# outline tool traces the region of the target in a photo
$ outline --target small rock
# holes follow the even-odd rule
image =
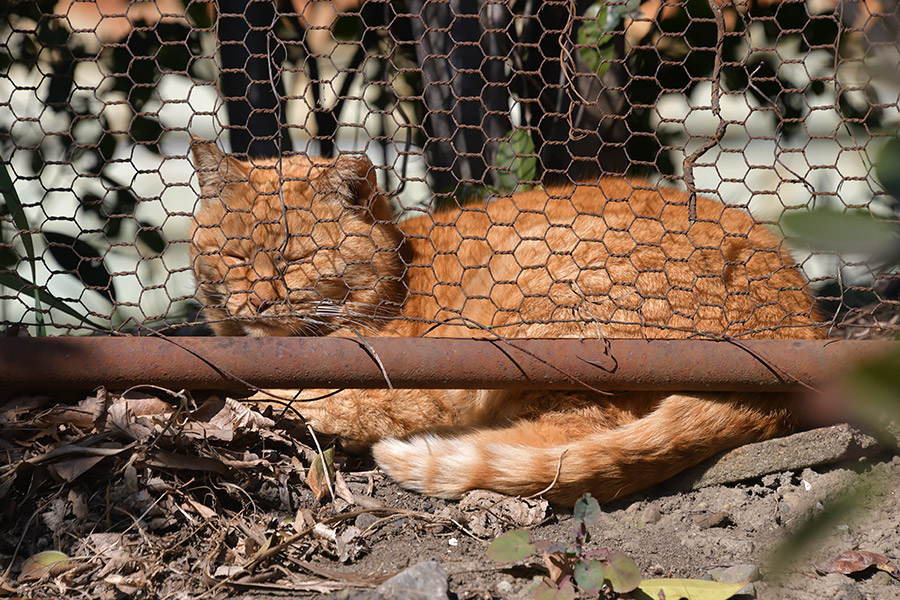
[[[664,566],[657,564],[653,565],[649,568],[650,573],[654,575],[663,575],[665,572]]]
[[[856,584],[850,584],[846,583],[839,586],[834,593],[833,600],[867,600]]]
[[[780,476],[777,474],[769,474],[762,477],[762,486],[769,488],[774,489],[780,485]]]
[[[753,564],[738,564],[727,567],[719,567],[709,570],[709,574],[714,581],[725,583],[736,583],[744,581],[755,581],[759,579],[759,571],[757,566]]]
[[[370,526],[380,519],[371,513],[362,513],[355,518],[354,524],[359,530],[364,531]]]
[[[779,503],[779,507],[786,517],[793,518],[805,514],[809,509],[808,505],[804,499],[798,494],[791,492],[786,492],[783,495]]]
[[[661,517],[661,512],[655,505],[651,504],[644,509],[641,514],[641,519],[644,523],[649,524],[654,524],[660,521]]]
[[[752,564],[739,564],[728,567],[720,567],[712,569],[708,572],[710,577],[715,581],[723,583],[739,583],[745,581],[749,582],[735,595],[743,595],[756,596],[756,592],[755,587],[752,582],[759,580],[759,571],[756,565]]]
[[[696,510],[701,511],[706,511],[710,508],[709,507],[708,503],[704,502],[699,502],[696,506]]]
[[[875,572],[872,576],[870,580],[873,584],[878,585],[883,585],[888,586],[897,585],[897,581],[888,573],[880,570]]]
[[[494,592],[501,597],[508,597],[511,593],[513,589],[513,586],[511,582],[507,580],[502,580],[495,584],[494,588]]]
[[[397,600],[446,600],[448,596],[448,577],[446,572],[440,564],[434,561],[426,561],[406,569],[378,586],[375,591],[383,596]]]
[[[693,516],[693,519],[701,529],[705,529],[715,527],[726,527],[734,524],[732,517],[727,511],[720,511],[712,514],[697,515]]]
[[[747,558],[752,554],[754,547],[753,541],[748,540],[741,540],[722,537],[716,541],[716,546],[722,550],[729,553],[736,558]]]

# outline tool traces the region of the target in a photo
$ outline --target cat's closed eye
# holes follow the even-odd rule
[[[249,262],[246,257],[241,256],[237,254],[231,253],[224,253],[220,255],[222,259],[226,266],[233,267],[247,266]]]

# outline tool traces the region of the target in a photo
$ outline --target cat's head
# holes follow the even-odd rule
[[[204,305],[207,318],[218,335],[282,336],[287,335],[324,335],[342,326],[354,326],[363,331],[396,314],[404,294],[404,264],[400,256],[402,236],[394,223],[387,200],[377,191],[375,169],[365,156],[343,156],[337,159],[312,159],[300,156],[246,161],[222,154],[214,144],[195,140],[192,149],[201,192],[193,231],[192,264],[198,287],[198,298]]]

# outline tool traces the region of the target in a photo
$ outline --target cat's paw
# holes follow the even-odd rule
[[[317,432],[335,436],[367,445],[385,436],[378,420],[370,414],[363,413],[351,401],[335,398],[327,399],[294,403],[293,407],[303,418],[305,423]]]
[[[293,404],[293,408],[302,418],[304,423],[319,433],[334,435],[341,435],[342,433],[338,428],[339,424],[322,406],[317,406],[318,402],[299,402]]]

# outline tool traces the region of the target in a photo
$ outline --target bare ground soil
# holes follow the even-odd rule
[[[485,557],[490,541],[511,528],[530,528],[533,538],[572,543],[572,509],[553,509],[539,499],[523,500],[476,492],[459,501],[445,501],[404,491],[377,470],[368,457],[335,452],[336,472],[325,475],[313,466],[320,452],[301,424],[285,415],[259,414],[236,402],[147,389],[123,397],[103,392],[89,398],[17,397],[0,406],[0,441],[6,460],[0,470],[0,595],[31,598],[240,598],[244,599],[311,598],[328,593],[347,600],[386,598],[532,598],[535,580],[548,572],[539,555],[506,565]],[[814,565],[844,550],[859,549],[900,560],[900,456],[886,449],[864,459],[768,474],[735,483],[690,489],[697,472],[605,507],[590,531],[589,547],[622,551],[632,557],[645,577],[685,577],[741,580],[762,577],[743,590],[760,598],[900,599],[900,583],[885,570],[871,568],[851,575],[818,573]],[[400,571],[425,562],[436,579],[422,596],[383,587],[383,582]],[[771,552],[799,534],[807,543],[772,562]],[[822,522],[809,534],[804,524],[817,515]],[[846,511],[842,493],[852,487],[854,495]]]

